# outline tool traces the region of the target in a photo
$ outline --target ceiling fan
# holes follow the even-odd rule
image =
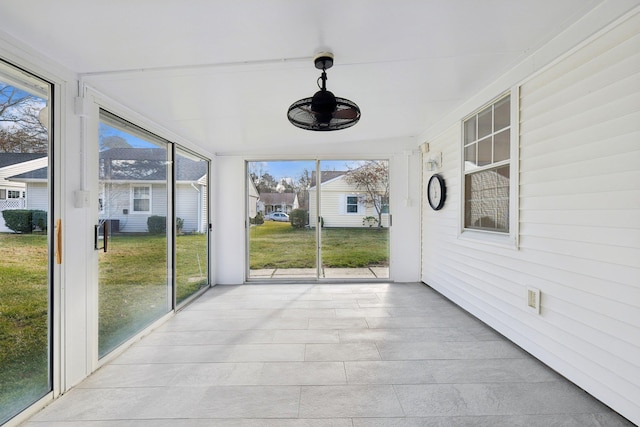
[[[347,99],[337,97],[325,88],[327,79],[326,70],[333,66],[333,53],[321,52],[314,57],[315,68],[323,70],[318,80],[319,90],[312,97],[299,100],[293,103],[289,108],[287,114],[288,119],[293,125],[306,130],[321,131],[329,131],[343,129],[350,127],[357,123],[361,116],[360,108],[353,102]]]

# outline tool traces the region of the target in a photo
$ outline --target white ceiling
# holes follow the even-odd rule
[[[364,150],[393,152],[416,147],[415,138],[435,122],[555,36],[602,1],[595,0],[173,0],[1,0],[0,5],[0,29],[80,75],[86,83],[208,151],[223,154],[283,155],[287,154],[360,153]],[[335,66],[328,71],[328,88],[337,96],[355,101],[362,110],[362,120],[352,128],[330,132],[310,132],[293,127],[286,118],[287,107],[296,100],[313,95],[320,72],[313,66],[312,55],[324,49],[335,53]]]

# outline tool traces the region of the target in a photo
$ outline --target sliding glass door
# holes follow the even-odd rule
[[[51,328],[52,250],[53,235],[51,198],[52,186],[50,175],[51,170],[50,117],[52,117],[50,84],[0,61],[0,425],[4,423],[47,394],[52,390],[51,345],[53,332]]]
[[[171,171],[170,151],[167,142],[104,111],[101,115],[99,134],[99,218],[100,226],[97,231],[97,245],[100,251],[99,260],[99,329],[98,333],[99,357],[106,355],[172,309],[171,283],[168,273],[168,240],[171,221],[168,215],[171,190],[170,181]]]
[[[209,184],[208,175],[209,165],[208,161],[183,149],[176,149],[175,214],[175,226],[176,230],[175,249],[176,301],[178,305],[208,285],[209,281],[208,270],[208,241],[209,229],[208,204]]]
[[[387,160],[322,160],[324,161],[247,162],[248,280],[298,280],[389,279],[389,228],[391,224],[389,209],[389,177]]]
[[[319,161],[319,185],[315,185],[310,192],[311,199],[317,198],[319,204],[321,278],[328,279],[389,279],[389,185],[388,160],[376,160],[336,161]]]
[[[282,280],[297,279],[316,279],[318,274],[317,261],[317,247],[315,230],[309,227],[309,219],[317,215],[315,208],[310,209],[309,198],[309,190],[316,168],[316,161],[268,161],[264,162],[247,162],[247,215],[248,237],[248,279],[277,279]]]

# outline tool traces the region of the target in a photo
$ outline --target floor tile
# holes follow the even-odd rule
[[[305,352],[305,360],[310,361],[341,361],[364,360],[380,360],[380,354],[375,343],[342,343],[338,344],[307,344]]]
[[[633,425],[529,355],[490,328],[423,284],[356,283],[330,284],[256,284],[214,287],[25,423],[24,427],[375,427],[379,426],[484,427],[628,427]]]
[[[300,400],[300,417],[307,418],[351,417],[395,417],[404,415],[402,409],[394,391],[391,386],[349,386],[303,386]]]

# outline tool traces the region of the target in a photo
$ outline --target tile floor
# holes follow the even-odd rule
[[[267,427],[376,426],[629,426],[633,425],[426,286],[415,284],[248,285],[216,287],[25,423],[25,427],[146,427],[263,426]]]

